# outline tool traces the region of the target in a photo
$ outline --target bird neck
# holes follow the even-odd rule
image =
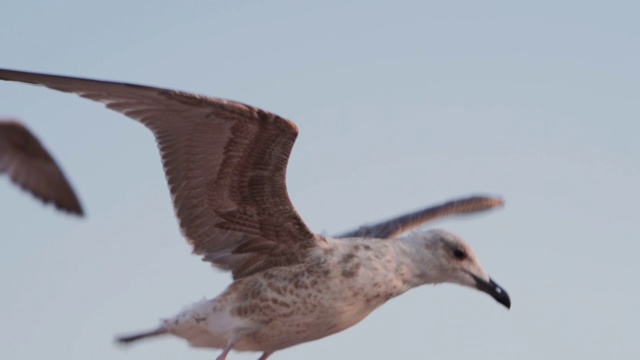
[[[396,249],[396,261],[399,267],[405,269],[406,275],[406,284],[411,288],[426,284],[437,284],[445,281],[440,270],[440,263],[436,256],[425,247],[424,243],[415,241],[410,238],[401,238],[392,241]]]
[[[335,274],[351,287],[363,284],[372,285],[375,291],[385,294],[383,298],[388,299],[399,295],[412,288],[423,284],[441,282],[434,274],[431,263],[435,261],[424,247],[405,239],[370,239],[362,238],[345,240],[328,238],[329,243],[326,249],[317,249],[320,259],[330,259],[331,269]],[[364,292],[368,289],[357,289]]]
[[[359,256],[365,269],[364,274],[370,278],[367,283],[378,283],[387,294],[387,299],[397,296],[415,287],[426,284],[435,284],[445,281],[441,276],[439,260],[421,243],[402,238],[404,239],[365,239],[362,243],[371,245],[371,250],[365,254]]]

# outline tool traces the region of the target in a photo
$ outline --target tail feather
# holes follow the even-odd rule
[[[134,334],[133,335],[117,337],[116,340],[119,343],[125,345],[143,339],[158,336],[169,333],[165,328],[159,328],[151,331]]]

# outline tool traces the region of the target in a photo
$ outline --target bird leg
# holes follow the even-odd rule
[[[215,359],[218,360],[226,360],[227,355],[234,346],[235,345],[235,341],[230,341],[224,349],[222,353]]]
[[[263,353],[258,360],[267,360],[267,358],[273,353],[271,352],[265,352],[267,351],[263,352]]]

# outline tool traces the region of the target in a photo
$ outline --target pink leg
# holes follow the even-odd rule
[[[229,343],[225,348],[221,354],[215,359],[217,360],[226,360],[227,355],[234,346],[235,344],[235,342],[229,342]]]
[[[273,353],[271,352],[267,352],[265,351],[258,360],[267,360],[267,358]]]

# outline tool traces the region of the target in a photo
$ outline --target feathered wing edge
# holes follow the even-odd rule
[[[502,199],[496,197],[478,196],[469,197],[452,200],[444,203],[422,209],[374,224],[362,226],[360,228],[335,236],[338,238],[363,237],[380,238],[394,238],[414,228],[434,220],[448,216],[469,214],[489,210],[503,205],[504,203]]]

